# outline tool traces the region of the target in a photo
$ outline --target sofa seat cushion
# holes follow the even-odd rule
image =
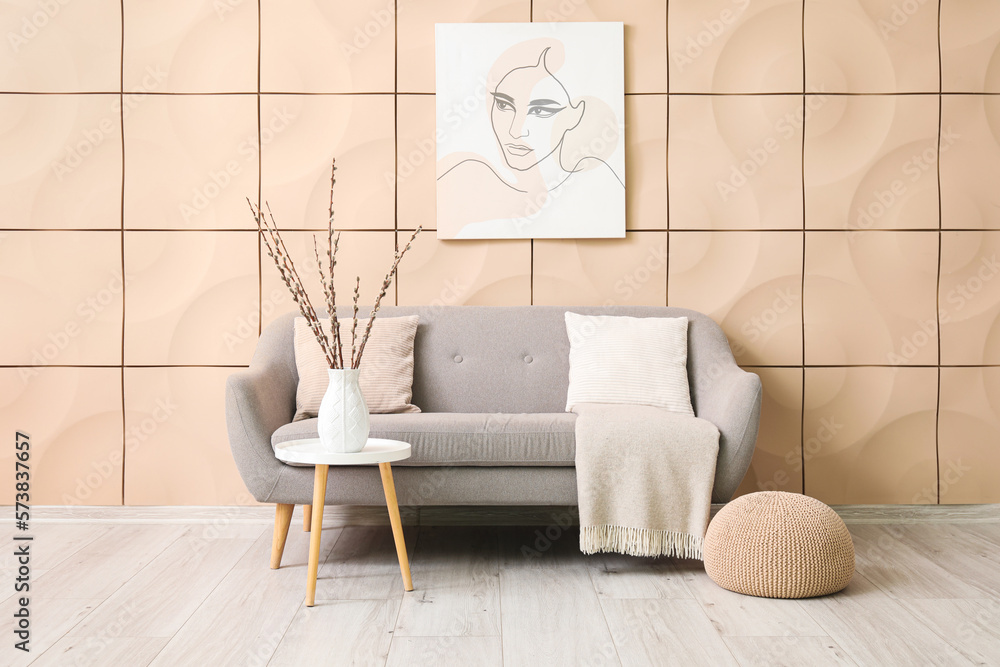
[[[400,440],[411,444],[411,458],[392,464],[396,466],[435,466],[450,465],[473,466],[573,466],[575,458],[575,413],[485,414],[477,413],[402,413],[400,414],[371,414],[370,437]],[[284,425],[272,434],[272,446],[294,439],[317,437],[317,419],[313,418]]]

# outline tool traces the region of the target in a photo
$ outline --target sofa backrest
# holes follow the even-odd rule
[[[688,371],[696,413],[700,387],[708,386],[710,375],[733,363],[728,341],[716,323],[704,314],[681,308],[631,306],[587,307],[527,306],[497,307],[475,306],[404,306],[382,308],[380,316],[387,317],[416,314],[420,317],[415,344],[413,403],[426,412],[464,412],[501,413],[564,412],[567,394],[569,343],[564,320],[564,312],[642,317],[689,317]],[[292,316],[288,315],[271,325],[289,330],[280,338],[291,341]],[[294,369],[294,362],[291,356],[288,360]]]

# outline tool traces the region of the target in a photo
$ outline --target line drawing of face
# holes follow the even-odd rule
[[[561,148],[566,133],[581,123],[585,107],[583,100],[574,107],[570,96],[560,81],[548,69],[545,62],[549,47],[540,52],[537,64],[513,69],[500,80],[491,94],[493,98],[490,115],[493,131],[507,165],[517,171],[529,170]]]

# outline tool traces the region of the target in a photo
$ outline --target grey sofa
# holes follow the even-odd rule
[[[564,321],[564,311],[644,317],[689,317],[688,371],[695,414],[719,427],[721,438],[712,501],[725,502],[731,498],[749,466],[757,435],[761,398],[760,379],[736,366],[726,337],[716,323],[703,314],[679,308],[647,307],[442,307],[383,307],[380,316],[420,315],[415,345],[413,400],[422,413],[371,415],[371,436],[403,440],[412,444],[412,458],[393,465],[399,505],[576,505],[577,497],[574,463],[574,414],[564,412],[568,382],[568,341]],[[248,490],[258,501],[286,506],[312,503],[313,468],[288,466],[274,457],[272,442],[316,435],[315,419],[290,423],[294,413],[297,376],[293,350],[293,315],[289,313],[264,329],[249,369],[230,375],[225,392],[228,432],[235,461]],[[331,505],[385,505],[376,468],[332,466],[325,501]]]

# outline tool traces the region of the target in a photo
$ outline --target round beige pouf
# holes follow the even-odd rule
[[[855,554],[852,539],[846,525],[832,509],[820,501],[800,494],[781,492],[759,492],[740,497],[723,507],[709,525],[704,542],[704,564],[709,577],[721,587],[742,594],[773,598],[806,598],[834,593],[846,587],[855,570]]]

